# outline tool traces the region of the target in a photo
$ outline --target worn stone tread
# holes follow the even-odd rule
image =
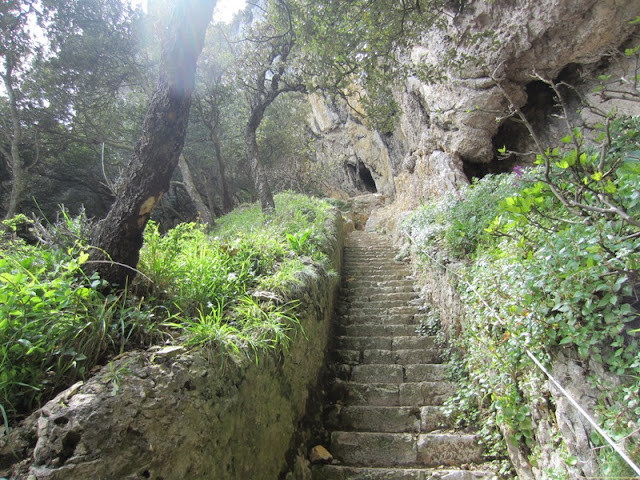
[[[362,324],[339,325],[338,330],[341,336],[392,336],[394,335],[409,336],[416,333],[417,329],[417,325],[401,324],[360,323]]]
[[[313,480],[497,480],[497,475],[491,471],[485,470],[457,470],[449,469],[395,468],[365,467],[359,467],[335,465],[313,467]]]
[[[387,466],[423,466],[427,467],[450,466],[471,463],[479,463],[483,462],[482,449],[478,436],[466,434],[431,434],[356,432],[334,431],[331,436],[331,452],[345,464],[350,465],[362,465],[382,467]]]
[[[435,348],[431,349],[413,349],[397,350],[393,351],[389,349],[366,349],[362,350],[343,348],[334,351],[336,359],[340,362],[354,364],[358,363],[367,364],[398,364],[402,365],[417,364],[432,364],[441,363],[441,356],[439,349]]]
[[[338,428],[344,431],[354,431],[400,433],[426,433],[451,429],[452,425],[451,419],[445,415],[441,407],[435,406],[403,406],[397,407],[361,405],[336,407],[330,422],[332,428]]]
[[[446,381],[448,378],[447,366],[442,364],[413,364],[403,365],[395,363],[361,364],[346,363],[337,367],[341,374],[340,379],[360,383],[370,382],[377,383],[397,383],[431,381]]]
[[[345,405],[399,406],[435,406],[442,405],[446,399],[455,392],[455,384],[451,382],[423,382],[401,383],[360,383],[336,380],[333,389],[335,398],[342,398]]]

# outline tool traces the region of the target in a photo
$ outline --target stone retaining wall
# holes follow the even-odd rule
[[[286,468],[286,455],[294,446],[294,435],[303,416],[309,396],[316,386],[323,366],[339,277],[320,274],[300,290],[303,309],[299,317],[305,334],[298,332],[288,351],[261,355],[258,364],[248,359],[235,363],[228,360],[222,365],[216,353],[199,350],[188,352],[178,347],[126,354],[103,369],[98,375],[63,392],[30,417],[0,445],[0,477],[35,480],[138,479],[169,480],[198,479],[228,479],[275,480]],[[331,247],[332,266],[336,271],[340,270],[343,240],[341,217],[337,212],[332,219],[334,236]]]

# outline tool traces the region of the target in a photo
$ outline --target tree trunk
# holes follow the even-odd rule
[[[28,171],[24,164],[23,160],[20,153],[20,146],[22,139],[22,130],[20,114],[18,108],[17,101],[12,79],[13,69],[8,60],[5,61],[6,71],[3,77],[3,82],[7,93],[12,125],[10,148],[9,152],[3,151],[8,161],[12,177],[11,190],[9,200],[5,214],[5,219],[11,218],[17,214],[21,200],[27,185],[27,179]]]
[[[269,215],[275,212],[275,204],[272,192],[268,182],[265,168],[260,156],[257,141],[257,129],[261,121],[261,114],[254,113],[251,117],[247,125],[245,132],[245,141],[248,158],[254,181],[254,185],[260,201],[262,210],[265,214]]]
[[[205,203],[196,187],[195,183],[193,179],[189,165],[182,153],[180,156],[178,165],[183,178],[183,181],[190,198],[194,203],[200,219],[204,224],[214,225],[214,218],[209,208]]]
[[[96,271],[111,284],[123,287],[135,276],[135,271],[143,241],[143,232],[153,209],[167,190],[183,147],[191,103],[197,59],[202,49],[207,27],[217,0],[179,0],[174,3],[171,19],[165,30],[162,47],[159,81],[151,98],[144,121],[142,134],[136,145],[128,167],[125,182],[119,190],[116,200],[106,218],[97,225],[92,237],[93,252],[88,271]]]
[[[222,208],[224,213],[230,212],[233,208],[233,200],[231,196],[227,178],[226,177],[226,168],[222,154],[221,140],[217,130],[211,130],[211,138],[214,144],[215,153],[217,160],[220,179],[220,184],[222,192]]]

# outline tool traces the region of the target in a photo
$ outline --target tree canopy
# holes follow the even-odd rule
[[[3,127],[0,151],[4,159],[1,197],[3,216],[9,217],[21,211],[38,210],[51,216],[59,203],[72,203],[72,211],[85,204],[91,216],[101,218],[118,208],[139,211],[143,203],[154,197],[143,217],[149,218],[156,204],[163,208],[155,212],[168,227],[176,220],[198,217],[208,223],[240,202],[259,199],[265,212],[274,210],[273,189],[295,188],[313,191],[312,138],[305,124],[306,93],[315,92],[345,98],[353,108],[364,110],[375,127],[391,128],[395,106],[388,86],[380,77],[404,75],[397,54],[406,41],[439,18],[434,4],[417,1],[262,0],[251,2],[232,24],[210,24],[194,85],[191,66],[183,51],[169,61],[155,32],[170,33],[180,19],[166,20],[175,5],[161,0],[150,2],[148,13],[134,9],[122,0],[13,0],[3,3],[0,23],[3,89],[0,96],[0,121]],[[153,174],[163,172],[152,195],[143,191],[148,176],[135,171],[154,162],[155,154],[139,160],[147,143],[135,140],[149,134],[151,106],[144,112],[148,100],[157,74],[173,80],[173,88],[194,94],[194,110],[186,115],[177,104],[164,104],[164,119],[180,119],[179,131],[185,128],[186,147],[176,142],[167,168],[152,167]],[[98,233],[96,246],[109,254],[102,258],[135,267],[136,253],[128,260],[115,258]],[[193,28],[180,39],[186,45],[198,44]],[[123,198],[139,198],[140,205],[122,207]],[[139,249],[140,233],[126,248],[132,251]],[[101,222],[100,229],[115,221],[110,216]],[[116,229],[124,239],[122,221]]]

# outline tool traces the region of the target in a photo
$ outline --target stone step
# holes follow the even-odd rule
[[[382,272],[400,270],[410,273],[412,272],[411,268],[405,263],[399,263],[392,260],[384,260],[373,258],[371,259],[364,259],[356,261],[350,260],[345,260],[342,266],[345,276],[351,273]]]
[[[354,299],[348,302],[342,301],[338,301],[336,308],[338,312],[349,312],[354,311],[365,313],[365,312],[386,311],[391,308],[400,308],[408,306],[414,306],[409,303],[412,299],[417,299],[416,294],[412,293],[410,295],[402,294],[396,294],[409,297],[406,299],[399,298],[386,300],[384,298],[368,300],[369,299]]]
[[[372,291],[374,291],[378,294],[382,294],[408,292],[414,292],[414,283],[411,281],[398,280],[395,285],[385,285],[383,282],[378,285],[354,286],[347,285],[340,288],[339,293],[343,298],[354,296],[358,297],[364,294],[368,294]]]
[[[412,270],[403,264],[392,263],[377,265],[374,267],[368,266],[364,263],[360,264],[352,264],[343,264],[343,277],[345,278],[353,276],[355,277],[360,276],[364,277],[368,274],[376,274],[395,273],[402,272],[407,274],[405,275],[411,275]]]
[[[396,364],[400,365],[421,364],[435,364],[441,362],[441,352],[439,348],[435,347],[430,349],[409,349],[392,351],[388,349],[374,349],[356,350],[340,349],[334,351],[334,356],[338,362],[352,365],[363,364]]]
[[[361,254],[350,253],[344,257],[344,265],[363,265],[369,267],[376,267],[387,264],[390,265],[396,265],[403,266],[406,268],[411,268],[410,264],[406,262],[397,260],[393,251],[382,252],[382,251],[374,254],[360,253]]]
[[[379,294],[372,292],[368,295],[347,300],[341,300],[337,302],[336,306],[338,310],[355,310],[365,312],[385,310],[392,308],[419,307],[422,301],[416,292],[406,292],[390,294]]]
[[[369,314],[367,315],[355,312],[350,312],[352,313],[344,314],[340,317],[339,324],[343,327],[349,326],[372,325],[390,326],[393,325],[406,325],[413,326],[417,329],[421,319],[428,319],[427,315],[418,313],[401,313],[385,312],[373,315]]]
[[[343,463],[349,465],[362,465],[378,467],[402,466],[422,466],[427,467],[450,466],[472,463],[483,463],[483,448],[477,435],[451,433],[447,434],[376,433],[372,432],[354,432],[334,431],[331,436],[331,445],[330,450],[333,456]]]
[[[385,350],[392,350],[423,349],[428,350],[436,347],[434,336],[415,336],[396,336],[392,337],[382,336],[365,336],[361,337],[349,336],[337,336],[335,340],[335,346],[338,349],[355,350],[366,350],[370,349]]]
[[[498,478],[496,474],[489,470],[466,470],[414,468],[391,468],[369,467],[357,467],[337,465],[319,465],[313,467],[312,472],[313,480],[493,480]]]
[[[354,268],[361,270],[383,269],[389,267],[399,267],[411,270],[410,265],[406,263],[397,261],[391,256],[360,257],[354,258],[350,256],[344,259],[343,266],[345,269]]]
[[[404,280],[411,275],[405,271],[390,271],[384,272],[371,272],[370,274],[362,273],[346,275],[343,275],[343,283],[369,282],[379,282],[399,280]]]
[[[360,383],[338,380],[332,386],[332,397],[341,400],[344,405],[375,406],[441,406],[455,391],[455,384],[451,382],[438,381],[434,382],[425,381],[421,382],[391,383]]]
[[[357,431],[399,433],[424,433],[451,428],[452,420],[445,415],[441,407],[433,406],[426,406],[418,407],[414,406],[392,407],[368,406],[348,406],[337,408],[331,417],[330,427],[344,431]]]
[[[338,376],[341,380],[362,383],[372,382],[381,383],[402,383],[404,380],[404,368],[402,365],[390,364],[379,364],[357,365],[353,366],[348,364],[344,364],[337,367]]]
[[[405,306],[409,304],[424,302],[416,302],[419,298],[419,293],[414,291],[394,292],[381,292],[371,288],[368,292],[363,292],[357,295],[350,295],[348,299],[344,298],[339,300],[336,304],[363,307]]]
[[[395,336],[393,335],[406,336],[417,335],[418,325],[406,324],[374,324],[364,323],[362,324],[338,325],[337,328],[337,334],[345,336],[355,336],[359,337],[368,336]],[[412,317],[410,321],[414,321]]]
[[[404,381],[407,382],[434,381],[447,381],[449,378],[448,366],[444,364],[412,364],[404,366]]]
[[[345,255],[346,258],[358,257],[377,256],[385,256],[396,257],[396,251],[392,248],[388,247],[380,246],[373,248],[356,248],[347,246],[344,251],[349,256]]]
[[[406,305],[404,306],[394,306],[385,308],[373,307],[362,307],[354,311],[350,311],[344,314],[347,318],[355,317],[356,318],[360,318],[375,315],[382,315],[380,316],[399,314],[409,314],[414,315],[423,313],[418,305]],[[340,314],[340,307],[335,310]]]
[[[366,278],[362,278],[358,283],[358,285],[354,285],[354,281],[347,282],[343,282],[343,288],[372,288],[395,287],[409,287],[413,288],[415,285],[415,279],[405,277],[405,278],[393,280],[389,280],[384,282],[377,281]]]
[[[430,381],[446,381],[448,378],[447,366],[442,364],[413,364],[409,365],[391,364],[363,364],[359,365],[347,364],[343,364],[336,367],[341,380],[363,383],[371,382],[376,383],[396,383]]]
[[[342,298],[338,301],[347,304],[351,304],[366,301],[380,302],[387,301],[395,301],[399,300],[408,301],[414,300],[419,297],[419,292],[411,290],[387,292],[377,288],[370,288],[368,289],[363,289],[357,294],[352,293],[346,298]]]
[[[376,278],[387,279],[392,280],[399,275],[403,278],[411,276],[412,272],[404,267],[388,267],[376,269],[366,268],[347,268],[345,267],[343,271],[342,278],[344,280],[351,279],[351,281],[360,280],[368,280]]]

